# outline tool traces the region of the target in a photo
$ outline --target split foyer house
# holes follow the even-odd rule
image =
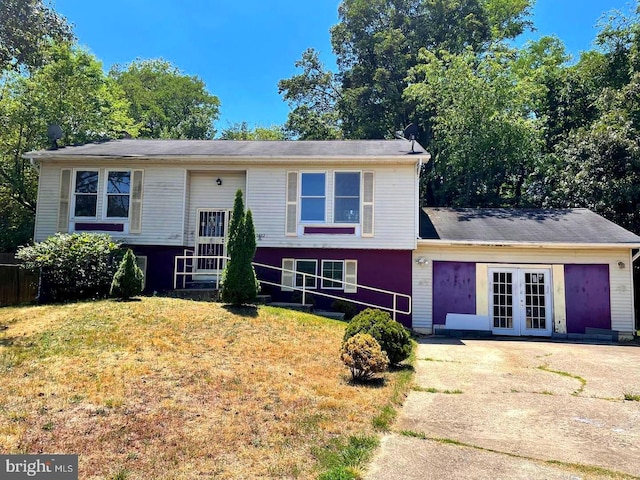
[[[246,207],[252,210],[257,237],[256,270],[265,292],[284,302],[303,291],[324,307],[338,297],[387,310],[406,325],[426,334],[438,326],[492,331],[497,334],[550,336],[555,334],[584,333],[588,328],[613,329],[628,337],[634,330],[632,264],[640,246],[639,237],[587,210],[419,209],[419,175],[429,156],[419,144],[401,140],[329,141],[244,141],[118,140],[26,154],[41,170],[34,240],[41,241],[57,232],[106,232],[132,248],[143,263],[147,292],[168,290],[217,281],[226,261],[226,241],[235,192],[240,188],[244,195]]]

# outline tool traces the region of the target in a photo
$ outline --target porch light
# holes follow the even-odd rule
[[[423,266],[427,264],[429,260],[424,257],[418,257],[415,261],[415,263],[421,266]]]
[[[625,263],[621,261],[617,261],[619,262],[617,264],[620,269],[624,269],[625,267]]]

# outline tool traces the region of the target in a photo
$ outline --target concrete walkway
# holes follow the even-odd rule
[[[422,340],[417,352],[415,388],[408,396],[392,434],[386,435],[365,477],[372,480],[415,479],[539,479],[640,478],[640,401],[624,401],[624,393],[640,395],[640,346],[568,344],[547,341],[430,339]]]

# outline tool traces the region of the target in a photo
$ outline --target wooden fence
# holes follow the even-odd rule
[[[0,253],[0,306],[4,306],[13,305],[35,301],[37,296],[38,274],[21,269],[17,261],[12,254]]]

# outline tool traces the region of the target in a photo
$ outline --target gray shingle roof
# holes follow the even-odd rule
[[[587,209],[471,209],[423,208],[420,220],[420,237],[426,239],[438,239],[442,240],[496,243],[547,243],[606,244],[621,243],[640,244],[640,237]]]
[[[411,155],[411,142],[404,140],[351,140],[317,141],[239,141],[217,140],[151,140],[125,139],[61,148],[57,150],[44,150],[25,153],[26,158],[97,157],[173,157],[179,156],[196,157],[257,157],[266,158],[313,157],[328,158],[351,157],[398,157]],[[416,154],[426,154],[425,150],[416,141],[414,149]]]

